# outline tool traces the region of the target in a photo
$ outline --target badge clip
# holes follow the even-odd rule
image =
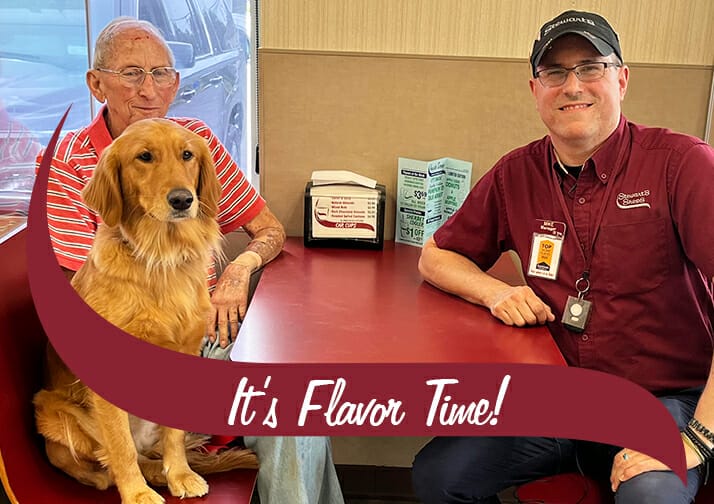
[[[575,332],[581,333],[585,330],[590,314],[592,306],[591,302],[583,299],[589,290],[590,284],[586,274],[576,281],[576,289],[578,292],[578,297],[568,296],[568,297],[561,321],[565,327]]]

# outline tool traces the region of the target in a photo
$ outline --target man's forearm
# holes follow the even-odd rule
[[[510,287],[507,284],[493,277],[482,270],[473,262],[457,253],[439,248],[433,240],[429,239],[423,248],[419,263],[419,270],[425,280],[431,284],[445,291],[458,296],[472,303],[490,308],[500,292]]]
[[[247,245],[245,250],[253,252],[259,255],[263,265],[271,261],[279,254],[283,247],[285,239],[285,233],[282,227],[278,228],[267,228],[258,232]]]
[[[283,227],[268,208],[265,206],[257,216],[244,226],[244,229],[251,238],[244,251],[235,258],[232,263],[250,267],[252,271],[255,271],[275,258],[279,254],[283,247],[285,241],[286,235]]]

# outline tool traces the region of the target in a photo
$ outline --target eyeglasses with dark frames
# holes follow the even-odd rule
[[[147,74],[151,75],[155,84],[160,87],[164,87],[172,85],[176,80],[178,72],[172,67],[158,67],[151,70],[147,71],[140,67],[131,66],[120,70],[115,70],[103,68],[97,68],[98,71],[109,73],[117,75],[124,84],[134,87],[138,87],[142,85],[145,79]]]
[[[546,87],[558,87],[565,83],[570,72],[574,73],[580,82],[594,82],[600,80],[604,75],[606,69],[611,67],[618,68],[622,66],[620,63],[606,62],[587,62],[569,68],[563,67],[550,67],[536,72],[535,77]]]

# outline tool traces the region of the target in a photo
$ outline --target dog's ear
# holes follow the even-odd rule
[[[118,225],[121,221],[123,209],[123,202],[120,178],[121,164],[117,149],[112,145],[103,151],[93,175],[86,187],[82,191],[82,197],[87,205],[98,213],[104,222],[111,227]]]
[[[213,219],[218,215],[218,204],[221,193],[221,187],[217,177],[215,167],[208,146],[205,141],[201,141],[198,154],[200,167],[199,178],[197,192],[201,206],[201,211],[208,217]]]

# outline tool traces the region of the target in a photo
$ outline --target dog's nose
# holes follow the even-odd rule
[[[184,210],[188,209],[191,205],[193,201],[193,196],[191,192],[185,189],[173,189],[169,194],[167,198],[170,206],[176,210]]]

